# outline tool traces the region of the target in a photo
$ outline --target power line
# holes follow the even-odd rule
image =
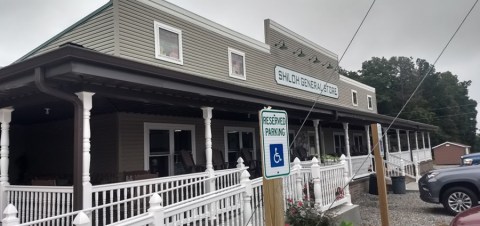
[[[475,1],[475,2],[460,24],[440,53],[434,62],[425,74],[406,102],[398,113],[394,118],[385,131],[386,132],[382,134],[382,138],[386,136],[388,131],[392,126],[399,116],[403,111],[407,105],[411,100],[428,75],[432,70],[444,52],[458,32],[478,2],[478,0]],[[362,168],[360,167],[353,175],[343,188],[344,189],[348,186],[355,176],[359,171]],[[369,152],[368,156],[365,158],[361,165],[362,166],[370,157],[371,153]],[[377,142],[372,149],[375,149],[379,144],[379,142]],[[328,209],[330,209],[336,201],[334,200]]]
[[[341,57],[337,62],[337,64],[334,70],[332,70],[330,75],[326,82],[327,85],[333,76],[335,71],[339,70],[339,65],[346,53],[349,49],[353,41],[364,23],[365,20],[369,14],[374,4],[375,4],[376,0],[373,0],[373,1],[364,17],[363,18],[360,24],[357,28],[349,43],[343,53]],[[300,127],[294,137],[293,140],[289,146],[289,149],[293,146],[294,142],[304,126],[310,115],[317,103],[320,97],[323,93],[323,88],[321,91],[316,97],[313,104],[312,105],[307,114]]]

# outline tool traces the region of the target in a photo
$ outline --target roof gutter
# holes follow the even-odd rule
[[[34,73],[34,78],[36,87],[42,92],[48,95],[56,97],[67,101],[73,104],[74,108],[74,153],[73,186],[73,210],[79,210],[83,209],[83,193],[82,176],[83,152],[82,154],[83,148],[82,138],[83,134],[83,121],[82,117],[83,113],[83,105],[79,98],[72,94],[66,93],[48,86],[45,80],[45,73],[41,67],[36,67]]]

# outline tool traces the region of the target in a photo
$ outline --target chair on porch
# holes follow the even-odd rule
[[[261,175],[262,171],[261,170],[261,165],[259,161],[258,160],[254,160],[252,157],[250,150],[246,149],[241,149],[240,152],[240,154],[244,161],[245,166],[249,167],[249,169],[248,170],[252,178],[255,178]]]
[[[225,160],[223,153],[223,151],[219,149],[212,149],[212,162],[214,169],[219,170],[223,169],[227,169],[228,168],[228,164]]]
[[[181,159],[186,173],[192,173],[201,172],[205,171],[205,167],[200,165],[196,165],[194,161],[192,153],[190,151],[182,150],[181,151]]]
[[[297,147],[295,148],[294,149],[295,157],[297,157],[302,161],[308,161],[312,159],[312,156],[310,156],[305,148],[301,147]]]

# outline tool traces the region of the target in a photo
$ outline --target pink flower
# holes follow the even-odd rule
[[[290,197],[289,199],[287,199],[288,204],[289,203],[293,203],[293,201]]]
[[[303,204],[300,200],[298,203],[298,207],[299,205],[300,207],[304,205]]]

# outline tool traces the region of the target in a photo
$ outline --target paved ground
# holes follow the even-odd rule
[[[405,194],[388,194],[388,201],[390,225],[395,226],[448,226],[453,217],[446,212],[441,204],[432,204],[426,203],[420,200],[418,191],[410,191]],[[360,207],[360,212],[362,219],[363,226],[376,226],[381,224],[380,210],[378,206],[378,195],[363,194],[358,200],[354,200],[354,204],[358,204]]]

